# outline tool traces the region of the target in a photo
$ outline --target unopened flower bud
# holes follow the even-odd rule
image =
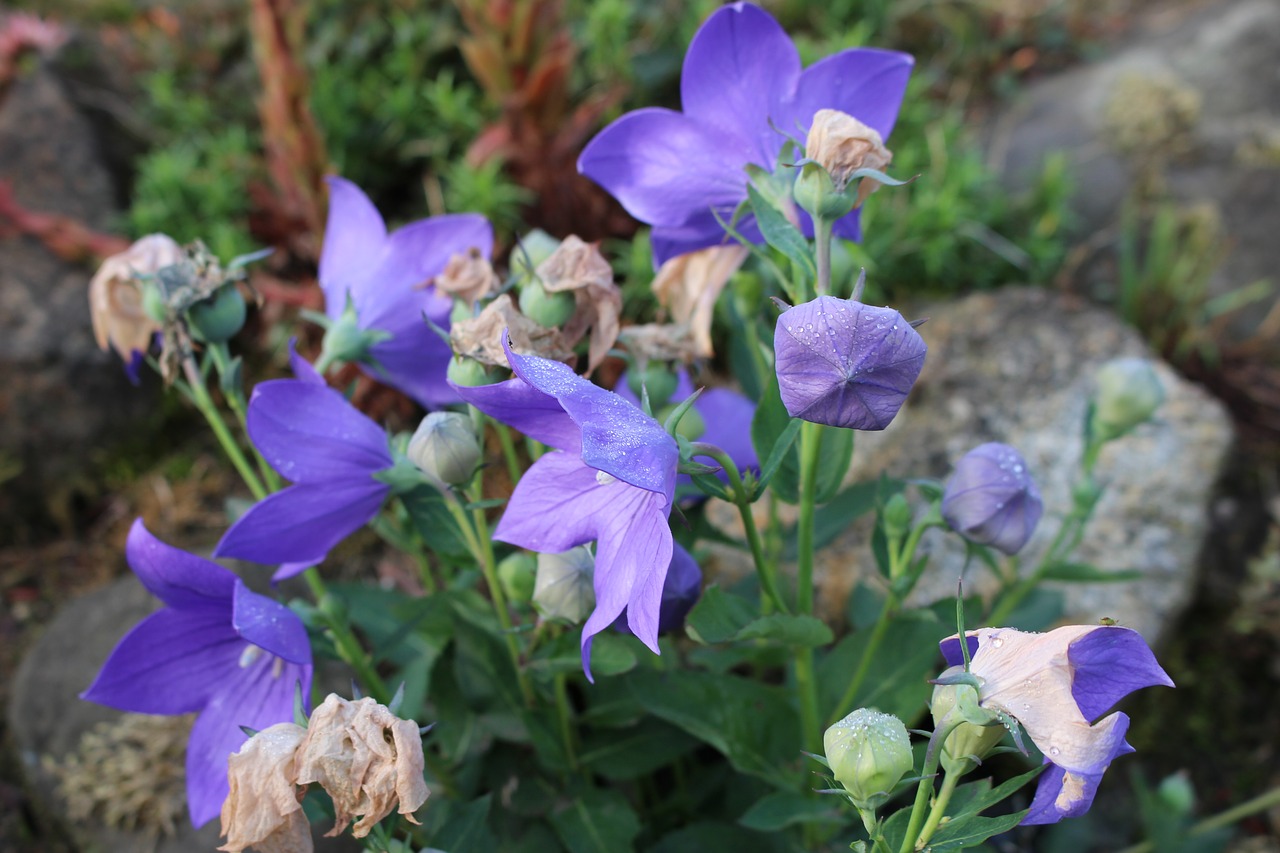
[[[182,249],[173,239],[163,234],[153,234],[138,240],[126,251],[107,258],[91,280],[89,290],[92,323],[96,341],[101,349],[113,348],[126,363],[131,363],[135,353],[145,353],[164,319],[163,311],[159,321],[145,310],[142,295],[142,281],[163,268],[177,263],[184,258]]]
[[[884,170],[892,160],[892,154],[884,145],[879,132],[846,113],[830,109],[822,109],[815,113],[806,142],[806,157],[822,166],[829,175],[837,191],[843,191],[858,170],[863,169]],[[867,181],[875,186],[859,190],[858,204],[879,184]]]
[[[907,498],[899,491],[887,501],[883,513],[883,523],[885,535],[891,540],[900,539],[908,533],[911,524],[912,514]]]
[[[1030,538],[1043,512],[1041,496],[1020,454],[1009,445],[993,442],[980,445],[967,453],[957,464],[944,492],[941,505],[942,516],[950,527],[970,541],[995,548],[1010,556],[1022,549]]]
[[[1097,392],[1093,402],[1091,421],[1092,434],[1099,440],[1108,441],[1121,436],[1150,419],[1166,398],[1164,389],[1150,361],[1142,358],[1121,358],[1108,362],[1096,374]]]
[[[500,282],[491,265],[478,248],[472,247],[466,254],[453,254],[442,272],[435,278],[433,283],[437,291],[447,294],[469,306],[474,304],[496,289]]]
[[[198,340],[213,343],[221,343],[229,340],[237,334],[243,326],[246,318],[246,302],[235,283],[228,283],[211,296],[191,306],[187,312],[188,326],[193,336]]]
[[[798,205],[812,216],[831,222],[844,216],[854,209],[856,200],[854,192],[844,189],[839,189],[828,172],[817,163],[809,162],[801,165],[793,189],[793,198]]]
[[[626,372],[625,377],[628,387],[637,400],[642,400],[646,391],[653,412],[667,405],[677,388],[678,377],[668,364],[650,361],[646,364],[643,370],[634,369]]]
[[[446,373],[447,380],[456,385],[464,387],[475,387],[492,384],[501,381],[502,377],[498,372],[471,358],[461,357],[453,357],[449,362]]]
[[[1172,774],[1161,781],[1157,788],[1156,794],[1164,805],[1171,811],[1182,816],[1190,816],[1195,810],[1195,795],[1194,788],[1185,770]]]
[[[546,328],[553,328],[561,326],[571,318],[575,310],[576,302],[574,295],[570,292],[548,293],[539,281],[533,279],[521,288],[519,299],[520,310],[531,320]]]
[[[886,800],[903,776],[913,769],[914,759],[905,725],[897,717],[864,707],[853,712],[826,730],[823,738],[825,755],[834,777],[846,790],[859,808],[876,808]]]
[[[509,602],[515,604],[522,604],[530,602],[534,592],[537,563],[536,557],[526,551],[517,551],[500,561],[497,566],[498,579]]]
[[[982,725],[965,721],[953,730],[944,742],[941,757],[941,762],[945,770],[962,774],[967,773],[979,764],[1003,739],[1006,730],[993,719],[991,725]],[[969,691],[976,706],[977,699],[972,687],[967,685],[946,685],[940,684],[935,686],[930,707],[935,726],[941,725],[953,711],[960,697],[960,691]]]
[[[541,616],[549,620],[561,620],[574,624],[582,623],[595,608],[594,577],[594,558],[586,546],[579,546],[562,553],[539,553],[537,560],[537,572],[532,602]]]
[[[690,441],[696,441],[702,438],[706,432],[707,427],[705,421],[695,406],[691,406],[685,411],[676,427],[675,434],[681,436]],[[669,404],[654,411],[654,418],[660,423],[665,424],[667,420],[678,408],[679,404]]]
[[[424,418],[410,440],[407,451],[408,457],[421,471],[439,482],[456,485],[469,481],[474,474],[481,455],[481,449],[477,441],[471,420],[467,416],[454,412],[432,412]]]
[[[791,416],[815,423],[864,430],[881,430],[887,427],[904,403],[923,366],[927,348],[919,333],[894,309],[872,307],[857,301],[824,296],[786,310],[778,319],[775,331],[775,365],[782,402]]]

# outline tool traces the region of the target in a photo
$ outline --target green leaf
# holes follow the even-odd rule
[[[464,557],[470,553],[453,517],[446,508],[444,495],[434,487],[425,483],[401,495],[400,499],[419,535],[435,552],[452,557]]]
[[[1029,811],[1025,809],[1016,813],[994,817],[971,815],[955,818],[941,825],[928,842],[928,848],[936,853],[951,850],[960,850],[974,847],[994,836],[1008,831],[1019,825]]]
[[[640,822],[624,796],[618,791],[587,789],[566,807],[551,815],[550,821],[558,837],[571,853],[619,853],[633,849],[633,842],[640,830]]]
[[[751,430],[753,445],[759,458],[772,462],[770,458],[792,421],[781,400],[776,375],[771,373],[753,418]],[[777,463],[771,482],[774,494],[782,501],[794,504],[798,499],[799,463],[797,450],[793,442]]]
[[[555,675],[582,671],[582,662],[579,637],[576,631],[562,634],[541,647],[527,666],[528,672],[536,678],[547,682]],[[592,646],[591,664],[593,674],[597,676],[608,676],[622,674],[635,667],[638,661],[634,648],[635,639],[611,632],[597,635]]]
[[[492,795],[487,794],[477,800],[455,807],[447,823],[431,837],[432,846],[442,850],[457,851],[496,849],[496,842],[489,827],[489,816]]]
[[[836,427],[824,427],[820,430],[821,438],[820,456],[821,462],[818,472],[815,498],[817,505],[825,504],[833,499],[842,485],[852,459],[855,430]]]
[[[1055,563],[1044,568],[1042,577],[1046,580],[1083,583],[1088,582],[1093,583],[1124,582],[1140,580],[1145,576],[1140,570],[1104,570],[1090,564],[1076,563]]]
[[[1063,593],[1055,589],[1036,588],[1026,595],[1022,600],[1005,619],[1003,627],[1011,627],[1026,631],[1042,631],[1046,629],[1062,616],[1065,608]]]
[[[749,622],[731,638],[735,641],[754,639],[766,639],[792,646],[823,646],[831,643],[834,639],[831,629],[819,619],[806,615],[772,614]]]
[[[591,732],[584,740],[579,761],[584,768],[611,780],[631,780],[650,774],[696,748],[699,744],[696,739],[670,724],[651,718],[646,718],[628,729]]]
[[[792,791],[778,791],[768,794],[754,803],[739,819],[738,823],[750,829],[769,832],[777,831],[796,824],[817,822],[830,823],[843,823],[845,818],[840,807],[842,801],[832,797],[814,797]]]
[[[866,630],[847,636],[821,659],[817,667],[817,677],[820,688],[820,709],[825,719],[846,714],[857,708],[869,707],[897,716],[909,724],[923,712],[932,688],[926,680],[936,675],[940,668],[939,641],[955,632],[953,627],[938,620],[929,611],[907,611],[890,620],[878,652],[872,658],[859,690],[847,707],[836,707],[858,666],[872,631]]]
[[[688,615],[686,622],[687,629],[694,638],[706,643],[721,643],[729,641],[757,616],[755,607],[744,598],[726,592],[714,584],[705,589],[698,602]]]
[[[707,853],[707,851],[726,850],[751,851],[755,853],[761,853],[788,849],[783,839],[772,835],[763,835],[733,824],[708,821],[700,821],[664,836],[645,853]]]
[[[797,228],[789,222],[780,210],[766,199],[753,184],[748,183],[747,188],[749,201],[762,235],[768,244],[778,250],[792,262],[796,275],[804,277],[806,284],[816,276],[816,267],[814,259],[814,251],[809,242]]]
[[[803,422],[798,419],[791,419],[786,427],[775,440],[767,460],[761,471],[757,481],[757,496],[767,487],[792,449],[798,436]]]

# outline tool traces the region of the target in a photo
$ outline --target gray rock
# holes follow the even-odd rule
[[[1035,566],[1071,505],[1070,493],[1082,450],[1082,426],[1095,370],[1113,357],[1150,355],[1136,333],[1108,312],[1041,289],[1006,289],[920,312],[931,319],[921,330],[930,347],[925,367],[908,404],[884,433],[858,433],[850,480],[872,479],[879,476],[947,478],[953,463],[976,444],[1000,440],[1021,450],[1042,492],[1046,510],[1035,536],[1021,554],[1023,566]],[[1233,437],[1230,422],[1221,404],[1161,363],[1156,366],[1168,398],[1154,420],[1104,449],[1095,473],[1107,489],[1076,558],[1107,570],[1138,569],[1144,574],[1139,582],[1063,586],[1068,621],[1086,624],[1111,616],[1156,642],[1191,596],[1199,553],[1209,528],[1209,503]],[[868,545],[871,518],[863,517],[818,555],[814,571],[820,611],[826,619],[839,619],[850,591],[859,580],[878,576]],[[914,596],[917,603],[952,597],[964,562],[964,544],[956,534],[936,530],[925,536],[921,547],[931,560]],[[711,571],[739,575],[751,569],[740,552],[716,548]],[[966,591],[989,592],[993,586],[989,572],[975,566],[966,575]],[[722,504],[710,511],[719,524],[733,530],[736,514]]]
[[[1047,155],[1064,151],[1078,185],[1072,202],[1083,234],[1092,235],[1113,227],[1122,202],[1132,193],[1216,210],[1230,250],[1210,285],[1218,293],[1275,275],[1280,265],[1280,243],[1274,239],[1280,223],[1280,100],[1280,4],[1272,0],[1218,0],[1185,8],[1164,6],[1159,15],[1151,16],[1130,44],[1117,48],[1109,59],[1052,77],[1029,87],[995,126],[988,159],[1012,189],[1026,188],[1039,172]]]
[[[0,393],[0,468],[21,466],[17,478],[6,482],[0,501],[0,530],[16,516],[57,503],[80,483],[91,451],[136,425],[156,396],[130,387],[116,355],[99,351],[93,338],[86,291],[93,269],[61,260],[35,239],[0,230],[0,368],[6,378]],[[73,217],[93,229],[110,230],[117,215],[111,178],[96,149],[92,127],[70,102],[51,67],[42,63],[13,83],[0,105],[0,180],[9,183],[16,202],[27,209]]]

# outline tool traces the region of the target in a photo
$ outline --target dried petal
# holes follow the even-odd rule
[[[843,190],[857,170],[865,168],[883,171],[892,160],[892,154],[884,145],[880,133],[852,116],[834,109],[822,109],[816,113],[806,141],[806,157],[815,161],[825,168],[838,190]],[[858,206],[880,185],[877,181],[867,179],[860,185],[857,202]]]
[[[447,293],[469,305],[473,305],[496,289],[500,282],[491,265],[478,248],[472,247],[464,254],[455,254],[450,258],[443,271],[433,282],[437,290]]]
[[[307,731],[294,723],[278,723],[256,734],[236,753],[229,757],[230,792],[221,809],[221,834],[228,839],[218,850],[237,853],[251,846],[259,853],[311,853],[313,847],[309,824],[300,804],[305,788],[299,790],[295,784],[295,759]]]
[[[660,304],[667,308],[674,323],[687,325],[692,336],[696,356],[706,358],[714,355],[710,334],[715,304],[728,281],[741,266],[749,252],[743,245],[727,245],[708,248],[674,257],[664,263],[659,269],[652,284],[652,289]]]
[[[450,341],[455,354],[489,365],[505,367],[509,364],[502,345],[505,329],[516,348],[558,361],[565,361],[573,357],[571,346],[567,345],[558,330],[542,327],[519,312],[509,295],[503,294],[494,300],[475,318],[454,323],[450,330]]]
[[[99,347],[105,351],[111,345],[126,363],[132,362],[134,353],[146,353],[155,333],[161,329],[161,324],[147,314],[143,307],[139,278],[181,261],[185,255],[176,241],[164,234],[152,234],[138,240],[127,250],[106,259],[90,281],[89,296],[94,334]]]
[[[548,293],[573,291],[575,295],[575,312],[562,328],[564,343],[571,348],[585,336],[589,328],[591,337],[588,349],[588,374],[600,364],[618,338],[622,303],[621,292],[613,280],[612,268],[600,253],[596,244],[589,244],[572,234],[561,242],[555,252],[538,266],[536,273]]]

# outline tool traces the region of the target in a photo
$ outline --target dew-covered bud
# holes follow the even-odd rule
[[[537,563],[535,556],[526,551],[518,551],[509,555],[499,562],[497,566],[498,579],[509,602],[516,604],[524,604],[530,602],[534,592]]]
[[[533,604],[543,618],[550,620],[561,620],[574,624],[582,623],[595,608],[594,577],[594,557],[585,546],[579,546],[562,553],[544,553],[538,555]]]
[[[837,190],[843,190],[858,169],[868,169],[883,171],[892,160],[892,153],[885,147],[879,132],[847,114],[833,109],[822,109],[815,113],[807,139],[805,156],[822,166],[830,176]],[[860,192],[859,204],[865,196]]]
[[[897,717],[864,707],[853,712],[827,729],[823,737],[825,755],[834,777],[846,790],[859,808],[876,808],[886,800],[903,776],[913,769],[914,761],[908,734],[904,724]]]
[[[980,445],[967,453],[957,464],[943,494],[941,510],[944,519],[951,528],[972,542],[993,547],[1011,556],[1024,547],[1034,531],[1043,511],[1041,496],[1020,454],[1009,445],[993,442]]]
[[[881,430],[887,427],[904,403],[923,366],[927,346],[919,334],[895,309],[872,307],[857,301],[824,296],[789,309],[779,316],[775,330],[775,365],[782,402],[791,416],[815,423],[864,430]]]
[[[1108,441],[1121,436],[1150,419],[1164,401],[1165,391],[1150,361],[1142,358],[1120,358],[1108,362],[1096,374],[1097,393],[1094,399],[1091,418],[1091,433],[1099,441]]]
[[[456,485],[470,481],[482,453],[471,421],[467,416],[454,412],[432,412],[423,419],[410,440],[407,451],[408,458],[424,473],[440,482]]]
[[[963,775],[978,765],[1003,739],[1006,731],[994,716],[990,725],[981,725],[971,722],[963,722],[951,732],[942,746],[941,763],[945,770]],[[968,691],[976,707],[977,699],[971,686],[937,684],[929,707],[935,726],[940,726],[952,713],[963,691]]]
[[[187,312],[188,326],[192,334],[197,340],[213,343],[220,343],[228,341],[238,333],[244,324],[246,316],[246,305],[242,294],[234,283],[227,283],[211,296],[191,306]]]

